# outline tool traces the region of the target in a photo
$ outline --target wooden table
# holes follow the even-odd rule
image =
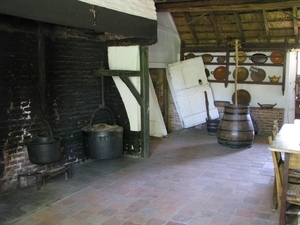
[[[285,154],[284,171],[283,178],[282,195],[282,199],[286,199],[287,188],[288,180],[289,165],[290,157],[290,153],[299,154],[300,154],[300,125],[297,123],[293,124],[284,124],[277,135],[273,141],[269,146],[269,150],[271,151],[282,152]],[[285,219],[286,201],[282,201],[281,204],[280,212],[279,225],[284,225],[285,223]]]

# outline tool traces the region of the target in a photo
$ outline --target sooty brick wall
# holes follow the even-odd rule
[[[0,101],[0,192],[16,186],[17,174],[35,170],[38,166],[30,163],[24,141],[33,136],[49,135],[48,123],[50,125],[53,135],[63,138],[64,154],[71,158],[75,158],[79,161],[85,161],[81,128],[90,124],[92,115],[102,102],[102,78],[94,75],[92,71],[100,67],[102,63],[107,68],[107,47],[105,42],[90,37],[82,37],[82,30],[77,37],[76,31],[70,28],[64,29],[62,33],[52,31],[48,25],[43,27],[45,48],[45,95],[38,86],[40,81],[39,64],[38,33],[37,24],[33,21],[24,20],[19,18],[5,17],[7,24],[0,29],[1,44],[0,49],[0,88],[1,92]],[[124,153],[138,155],[140,150],[140,132],[131,132],[126,111],[118,90],[111,77],[104,77],[104,92],[105,106],[111,109],[116,123],[124,128]],[[100,109],[92,120],[92,124],[101,122],[112,124],[112,116],[109,111]],[[71,31],[72,35],[68,35],[66,31]]]
[[[41,118],[31,118],[35,114],[41,109],[41,102],[37,87],[38,79],[38,66],[37,41],[36,34],[28,32],[12,30],[10,31],[0,30],[1,43],[0,48],[0,75],[1,79],[0,86],[1,93],[0,100],[0,105],[1,111],[0,116],[0,179],[0,190],[7,189],[14,180],[17,173],[23,172],[23,168],[33,169],[34,165],[29,164],[27,153],[23,145],[21,144],[24,138],[34,131],[41,134],[44,127]],[[31,121],[35,120],[34,125]]]
[[[94,41],[77,38],[55,38],[51,37],[46,39],[46,48],[45,52],[46,58],[46,100],[48,104],[48,111],[54,134],[63,138],[64,148],[66,155],[73,157],[83,159],[81,128],[89,123],[92,114],[98,107],[101,102],[101,79],[92,75],[93,69],[100,67],[101,60],[107,65],[107,56],[106,48],[103,43],[98,43]]]

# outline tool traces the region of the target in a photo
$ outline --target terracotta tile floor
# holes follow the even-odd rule
[[[156,225],[272,225],[278,224],[278,212],[271,210],[274,178],[273,166],[266,136],[256,136],[252,147],[245,149],[233,149],[219,145],[216,136],[209,136],[205,129],[190,128],[170,135],[165,139],[151,139],[151,158],[140,158],[128,156],[110,160],[93,160],[74,166],[74,177],[66,181],[62,175],[47,180],[47,185],[38,190],[34,185],[5,192],[0,194],[0,224],[41,225],[72,224],[89,225],[93,224],[114,225],[133,225],[137,224]]]

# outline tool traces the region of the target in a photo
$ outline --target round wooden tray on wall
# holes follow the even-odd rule
[[[256,82],[260,82],[264,80],[266,76],[266,73],[263,69],[259,68],[258,67],[258,72],[251,72],[250,76],[253,81]]]
[[[242,51],[238,51],[237,56],[238,54],[238,63],[243,63],[247,60],[247,56],[246,52]],[[234,61],[236,61],[236,55],[234,55]]]
[[[251,96],[249,92],[243,89],[239,89],[238,91],[237,89],[237,102],[238,100],[237,104],[244,105],[249,105],[249,104],[251,100]],[[232,101],[235,105],[235,91],[232,96]]]
[[[244,81],[248,78],[249,74],[249,72],[247,68],[243,67],[238,67],[237,76],[237,81]],[[235,74],[236,70],[234,70],[233,73],[233,77],[235,80]]]

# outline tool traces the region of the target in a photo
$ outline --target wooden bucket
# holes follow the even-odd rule
[[[233,148],[251,147],[253,143],[254,135],[254,131],[252,122],[250,114],[249,106],[243,105],[238,105],[230,104],[225,106],[224,114],[218,127],[217,134],[218,142],[219,144]]]
[[[217,133],[217,131],[220,121],[219,119],[211,120],[206,119],[207,130],[209,135],[216,135]]]

